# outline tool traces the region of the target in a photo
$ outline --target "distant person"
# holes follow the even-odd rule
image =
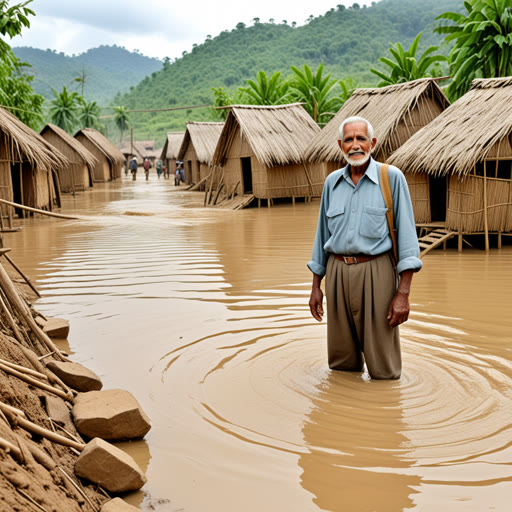
[[[135,181],[138,167],[137,161],[135,156],[130,160],[129,167],[129,168],[132,174],[132,180]]]
[[[129,158],[126,158],[125,165],[124,164],[125,171],[125,175],[127,176],[129,172],[129,165],[130,161]]]
[[[162,161],[159,159],[156,164],[156,168],[158,179],[160,179],[160,176],[162,172]]]
[[[185,183],[185,173],[182,160],[179,164],[180,176],[180,181],[184,183]]]
[[[146,158],[144,161],[143,165],[146,178],[146,182],[149,178],[149,170],[151,166],[150,160]]]
[[[175,172],[175,186],[179,186],[181,181],[181,178],[182,164],[178,164],[178,165]]]

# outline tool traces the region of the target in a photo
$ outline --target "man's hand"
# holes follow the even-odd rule
[[[390,327],[395,327],[407,321],[410,312],[409,299],[408,294],[405,294],[398,291],[395,295],[393,299],[389,308],[387,318],[389,322]]]
[[[390,305],[387,317],[390,327],[395,327],[407,321],[410,312],[409,299],[409,295],[412,278],[414,272],[411,270],[405,270],[400,275],[400,282],[396,293]]]
[[[310,298],[309,303],[310,310],[312,315],[317,321],[321,321],[324,313],[323,306],[323,293],[320,287],[314,288],[312,290]]]

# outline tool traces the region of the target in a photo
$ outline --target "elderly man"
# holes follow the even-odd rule
[[[394,167],[389,166],[389,180],[393,201],[394,221],[397,231],[398,255],[396,269],[391,257],[392,243],[386,218],[386,206],[379,180],[380,164],[370,157],[377,141],[371,124],[362,117],[350,117],[340,125],[338,143],[348,166],[329,174],[324,185],[312,260],[308,265],[314,276],[309,306],[314,319],[321,321],[324,313],[321,280],[326,276],[328,363],[332,370],[362,371],[365,361],[370,376],[375,379],[398,379],[401,374],[401,357],[398,326],[409,318],[409,294],[413,273],[420,269],[419,250],[411,201],[406,180],[402,172]]]

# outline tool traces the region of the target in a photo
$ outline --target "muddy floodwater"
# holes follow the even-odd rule
[[[20,220],[23,231],[5,235],[5,246],[13,248],[12,257],[34,280],[44,296],[35,306],[47,315],[67,318],[72,326],[68,343],[73,359],[88,366],[102,378],[105,388],[123,388],[133,392],[152,421],[152,429],[143,441],[121,444],[147,472],[148,484],[126,500],[142,510],[201,512],[277,512],[334,511],[338,512],[457,511],[510,511],[512,506],[512,246],[492,250],[436,251],[425,257],[423,270],[413,278],[411,319],[401,328],[404,374],[398,382],[371,381],[363,374],[330,373],[326,365],[326,326],[312,320],[307,305],[312,278],[305,264],[310,260],[319,201],[236,212],[202,208],[203,194],[185,191],[153,176],[149,181],[127,181],[96,186],[93,191],[63,198],[63,213],[76,213],[82,218],[76,221],[45,218]]]

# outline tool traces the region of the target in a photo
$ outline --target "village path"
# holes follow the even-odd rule
[[[68,343],[73,358],[101,376],[106,388],[122,388],[133,392],[152,421],[152,429],[143,441],[121,444],[147,472],[148,485],[126,499],[144,510],[202,512],[370,511],[429,510],[458,511],[509,510],[511,494],[512,356],[510,309],[512,246],[486,255],[481,251],[435,251],[426,257],[424,269],[414,278],[411,320],[401,329],[404,365],[403,378],[394,382],[371,382],[366,375],[332,374],[326,367],[325,324],[316,324],[307,308],[311,278],[308,269],[319,201],[236,212],[202,208],[202,194],[179,191],[169,182],[151,177],[150,182],[124,180],[97,186],[90,192],[64,197],[62,212],[80,214],[79,222],[44,218],[19,220],[24,230],[4,236],[15,260],[35,281],[44,296],[35,306],[47,315],[67,318],[72,326]]]

